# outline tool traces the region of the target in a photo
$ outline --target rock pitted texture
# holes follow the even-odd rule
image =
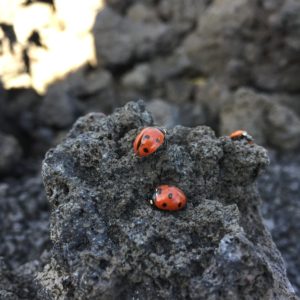
[[[50,248],[49,231],[49,216],[48,207],[40,176],[19,180],[12,180],[0,183],[0,257],[5,257],[7,266],[16,268],[21,265],[34,260],[40,259],[41,254],[46,250]]]
[[[152,118],[141,103],[130,103],[106,117],[102,114],[92,113],[78,120],[65,140],[47,153],[42,172],[48,198],[52,209],[51,224],[51,237],[54,244],[52,260],[39,275],[38,279],[42,286],[44,297],[61,299],[296,299],[285,273],[283,261],[270,236],[263,225],[258,210],[260,200],[254,184],[257,176],[268,163],[267,153],[262,147],[233,141],[225,137],[217,138],[209,127],[186,128],[178,126],[168,131],[167,144],[154,155],[145,159],[134,157],[131,144],[141,127],[152,125]],[[189,200],[186,209],[173,213],[160,211],[150,206],[146,200],[150,198],[156,186],[163,183],[178,185],[186,194]]]
[[[258,187],[264,201],[262,207],[262,213],[266,221],[267,226],[271,232],[274,239],[286,262],[288,275],[293,281],[296,291],[300,294],[300,278],[299,274],[300,264],[300,260],[299,256],[300,250],[299,240],[300,232],[300,222],[299,224],[300,208],[299,198],[300,192],[300,155],[290,154],[280,155],[273,153],[271,157],[271,164],[267,171],[261,177],[258,182]]]
[[[37,294],[38,290],[34,279],[37,273],[42,270],[48,256],[50,247],[49,228],[49,216],[48,207],[40,176],[32,176],[34,177],[23,179],[12,179],[6,182],[0,182],[0,299],[6,300],[29,299],[39,299]]]

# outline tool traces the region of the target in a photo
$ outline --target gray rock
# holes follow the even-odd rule
[[[205,112],[202,106],[192,103],[185,103],[181,105],[180,106],[179,115],[179,119],[178,124],[185,126],[192,126],[192,127],[206,124],[206,119]]]
[[[79,106],[77,108],[81,114],[88,113],[94,111],[99,112],[110,113],[114,109],[116,105],[115,92],[113,78],[110,72],[104,69],[100,68],[92,69],[86,66],[76,72],[69,75],[61,84],[63,85],[63,89],[66,90],[67,94],[79,100],[78,103],[74,102]]]
[[[105,3],[109,6],[115,10],[119,12],[124,12],[131,4],[135,2],[135,0],[106,0]]]
[[[11,135],[8,135],[0,132],[0,174],[6,173],[9,172],[13,173],[13,169],[20,160],[22,155],[22,149],[17,139]]]
[[[138,90],[147,88],[147,86],[148,86],[152,76],[150,68],[148,64],[140,64],[136,66],[135,66],[133,70],[125,74],[121,81],[122,85],[128,88],[133,88]]]
[[[266,136],[266,138],[270,145],[277,149],[290,150],[297,149],[300,144],[299,135],[300,137],[300,119],[293,111],[286,107],[279,105],[273,104],[270,108],[266,117],[267,117]]]
[[[133,21],[118,14],[106,6],[97,16],[93,31],[94,33],[97,58],[102,65],[113,68],[130,64],[134,60],[143,60],[151,57],[157,53],[168,53],[178,43],[178,39],[174,30],[169,26],[162,23],[149,23]]]
[[[191,100],[192,96],[194,87],[192,83],[187,80],[173,79],[175,80],[170,80],[166,82],[166,91],[167,97],[170,102],[182,105],[187,104],[192,101]]]
[[[276,91],[299,92],[300,88],[298,79],[300,75],[299,53],[300,47],[299,39],[300,33],[300,4],[298,0],[273,1],[272,6],[270,0],[258,1],[235,0],[226,0],[222,1],[214,1],[199,19],[197,31],[190,34],[184,42],[183,47],[191,61],[195,72],[221,77],[226,79],[229,85],[238,86],[246,84],[254,86],[263,90]]]
[[[79,98],[84,97],[91,96],[102,91],[106,89],[111,88],[112,84],[112,77],[109,71],[100,68],[96,69],[89,70],[88,68],[84,67],[71,74],[63,81],[63,86],[64,84],[66,90],[72,95]]]
[[[76,117],[76,99],[69,95],[62,86],[58,83],[51,86],[48,90],[38,111],[38,117],[42,125],[43,124],[55,128],[65,128],[71,125]]]
[[[241,88],[232,97],[232,99],[228,100],[221,110],[220,115],[220,131],[224,134],[229,134],[238,129],[244,129],[254,136],[256,142],[260,144],[273,146],[281,150],[290,150],[297,149],[300,144],[299,135],[300,137],[300,118],[291,110],[275,101],[270,97],[266,95],[257,93],[253,90]]]
[[[287,270],[288,276],[296,290],[297,294],[300,295],[300,260],[299,256],[300,250],[299,240],[300,232],[299,218],[300,212],[299,198],[300,190],[300,158],[299,154],[295,155],[287,154],[281,156],[276,153],[272,153],[270,166],[258,181],[258,188],[263,199],[262,212],[266,224],[269,229],[276,244],[283,256],[287,265]]]
[[[31,261],[38,260],[43,252],[50,247],[49,226],[49,218],[48,205],[40,176],[16,180],[16,179],[0,183],[0,256],[4,257],[6,263],[15,269],[21,265]]]
[[[205,114],[206,124],[210,126],[218,133],[220,129],[220,112],[222,108],[231,97],[231,93],[228,89],[228,87],[221,82],[213,79],[208,79],[200,76],[199,78],[194,78],[195,90],[195,103],[201,105]]]
[[[151,114],[153,117],[154,124],[155,124],[159,126],[168,128],[173,127],[178,123],[179,113],[179,109],[177,106],[169,104],[165,101],[158,99],[154,99],[147,103],[147,109]]]
[[[22,266],[12,271],[7,265],[2,257],[0,257],[0,299],[10,300],[27,299],[31,299],[33,300],[38,299],[37,289],[34,283],[34,278],[35,274],[40,267],[40,263],[37,261],[33,261]]]
[[[154,7],[148,6],[142,3],[137,2],[137,3],[131,6],[127,13],[128,18],[134,21],[141,22],[146,22],[144,23],[151,22],[158,22],[159,19],[158,18],[155,11]]]
[[[165,80],[178,77],[184,74],[190,69],[191,63],[189,59],[185,53],[180,49],[179,49],[170,55],[166,57],[162,57],[158,56],[150,62],[150,67],[156,82],[160,84],[163,84]]]
[[[233,95],[228,95],[231,99],[221,108],[220,115],[220,130],[221,134],[228,135],[232,132],[239,129],[245,130],[249,132],[254,138],[257,144],[266,144],[266,138],[265,134],[266,126],[266,114],[269,108],[272,104],[265,95],[257,94],[254,90],[244,89],[240,89]]]
[[[49,297],[57,299],[221,299],[296,299],[285,273],[285,268],[280,254],[262,223],[258,210],[260,200],[254,184],[257,176],[268,164],[267,153],[262,147],[241,142],[233,142],[227,138],[217,138],[209,127],[186,128],[179,126],[169,130],[167,137],[168,142],[156,154],[142,160],[133,154],[132,145],[135,136],[142,127],[152,125],[152,119],[141,102],[129,104],[106,117],[91,114],[78,120],[65,140],[58,146],[48,152],[44,161],[42,173],[48,199],[52,209],[51,218],[51,236],[54,246],[52,260],[39,275],[38,280]],[[186,194],[189,202],[185,210],[172,213],[160,211],[150,206],[146,200],[150,198],[156,186],[163,183],[178,185]]]
[[[204,11],[209,1],[187,0],[175,0],[171,1],[165,0],[160,1],[158,6],[158,10],[160,17],[164,20],[169,22],[181,33],[185,33],[191,29],[192,27],[196,25],[199,17]]]

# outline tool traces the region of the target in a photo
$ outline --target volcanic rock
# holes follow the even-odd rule
[[[58,299],[243,299],[297,299],[287,278],[283,260],[264,225],[258,211],[260,200],[255,184],[256,178],[269,163],[266,150],[258,145],[239,141],[233,141],[226,137],[217,138],[210,128],[203,126],[188,128],[180,126],[168,130],[166,137],[167,143],[154,154],[142,159],[133,155],[132,142],[141,128],[153,125],[152,116],[145,110],[143,102],[131,103],[109,115],[93,113],[79,119],[61,144],[48,152],[44,161],[42,173],[47,195],[51,208],[51,238],[54,245],[52,259],[38,277],[46,296]],[[184,191],[188,199],[187,208],[174,212],[159,211],[148,204],[154,190],[160,184],[176,185]]]

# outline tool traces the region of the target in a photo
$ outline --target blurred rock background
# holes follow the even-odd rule
[[[146,101],[158,124],[170,127],[179,124],[186,126],[209,125],[220,135],[227,135],[235,129],[245,129],[254,137],[256,142],[268,148],[272,162],[267,172],[261,176],[258,186],[264,200],[261,211],[277,245],[286,261],[288,274],[296,291],[300,294],[300,201],[300,13],[300,2],[296,0],[108,0],[71,1],[63,0],[0,0],[0,213],[0,254],[1,258],[0,287],[11,286],[11,293],[6,289],[5,300],[19,293],[32,298],[28,283],[33,273],[44,265],[50,248],[48,207],[40,177],[40,164],[46,151],[60,141],[77,117],[92,111],[107,113],[129,101],[142,98]]]

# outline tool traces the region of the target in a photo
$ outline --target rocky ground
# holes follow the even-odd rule
[[[52,83],[42,97],[30,88],[4,88],[6,81],[0,87],[0,225],[0,254],[1,258],[0,295],[3,299],[58,297],[84,298],[83,293],[89,293],[90,299],[100,292],[109,297],[129,295],[138,299],[138,295],[164,297],[177,294],[170,282],[158,280],[160,272],[166,272],[186,284],[181,297],[197,298],[197,293],[203,292],[212,297],[222,291],[218,298],[251,296],[259,286],[266,299],[284,299],[292,293],[284,274],[284,268],[281,258],[261,222],[257,209],[259,207],[269,230],[286,263],[288,276],[296,292],[300,294],[299,226],[300,164],[300,103],[300,6],[298,0],[227,0],[203,1],[191,0],[161,1],[107,0],[105,7],[98,13],[92,30],[98,64],[86,64],[63,78]],[[126,219],[121,213],[128,210],[130,196],[134,195],[137,202],[142,198],[142,192],[131,188],[137,184],[133,177],[128,191],[112,212],[113,220],[123,220],[125,226],[113,228],[101,213],[99,200],[120,198],[110,187],[100,191],[89,178],[100,176],[93,157],[93,135],[102,134],[113,152],[108,159],[130,161],[126,154],[135,129],[151,121],[137,113],[137,120],[124,120],[112,117],[114,126],[120,126],[111,138],[107,138],[108,131],[98,133],[98,122],[104,122],[103,114],[97,115],[87,131],[88,118],[80,120],[86,139],[78,138],[80,128],[75,127],[61,145],[62,157],[55,152],[49,168],[65,160],[69,174],[57,174],[49,181],[44,170],[52,214],[50,227],[49,207],[44,191],[40,174],[42,159],[48,149],[60,143],[79,116],[95,111],[109,115],[115,108],[140,98],[144,99],[157,124],[172,128],[178,124],[191,127],[206,125],[212,127],[217,136],[227,135],[235,129],[245,128],[253,135],[256,143],[268,148],[271,164],[258,178],[258,187],[262,200],[261,206],[249,179],[233,172],[230,180],[238,180],[243,188],[238,191],[221,190],[221,194],[209,193],[210,187],[203,198],[197,198],[215,177],[215,167],[203,165],[204,170],[195,174],[194,180],[210,179],[195,189],[186,185],[192,204],[178,218],[166,215],[166,223],[162,224],[161,240],[157,241],[155,220],[160,215],[145,204],[145,210],[154,215],[153,219],[143,215],[145,211],[140,207],[135,207]],[[193,136],[188,129],[185,134],[171,128],[175,152],[169,151],[157,161],[159,168],[168,161],[171,165],[162,178],[179,182],[193,172],[191,164],[194,153],[189,145],[193,142],[181,135]],[[246,276],[250,287],[247,291],[234,290],[226,280],[234,280],[232,262],[224,260],[226,250],[244,254],[233,264],[243,274],[238,285],[243,287]],[[217,143],[217,157],[231,157],[233,149],[214,137],[210,130],[201,128],[194,132],[202,142]],[[72,173],[76,171],[83,197],[91,204],[84,212],[74,204]],[[154,256],[146,260],[149,272],[148,290],[138,282],[139,270],[131,273],[133,266],[139,266],[150,248]],[[105,235],[110,243],[117,246],[124,240],[127,244],[117,260],[115,250],[94,255]],[[66,225],[72,212],[89,222],[99,218],[91,232],[80,223]],[[177,266],[167,267],[168,259],[176,260],[176,248],[192,254]],[[107,166],[108,185],[116,185],[126,173],[135,169],[135,162],[115,178]],[[175,236],[188,228],[186,218],[192,219],[187,237],[188,249],[177,243]],[[33,76],[24,65],[36,62],[19,59],[19,75]],[[145,175],[143,190],[148,195],[157,177],[149,178]],[[0,37],[1,45],[11,41],[11,36],[0,20],[3,33]],[[242,164],[246,175],[248,166],[241,150],[235,163]],[[173,223],[179,224],[166,242],[166,227]],[[248,189],[252,190],[246,198],[256,206],[240,203],[241,193],[248,194]],[[70,150],[75,162],[84,166],[77,170],[66,157]],[[57,203],[50,197],[49,186],[57,186]],[[129,288],[115,295],[115,288],[129,281]],[[74,149],[76,141],[86,150],[86,158]],[[199,216],[203,217],[202,230],[196,228],[194,218]],[[137,254],[137,244],[149,245],[149,249]],[[149,236],[140,237],[139,227],[149,229]],[[146,222],[131,229],[129,225],[141,219]],[[144,164],[145,170],[152,170],[154,161]],[[193,236],[204,240],[202,245],[194,244]],[[191,271],[183,279],[179,276],[187,267]],[[86,189],[94,192],[94,200],[86,196]],[[29,41],[25,46],[29,49],[39,46]],[[187,173],[179,176],[177,168],[185,168]],[[110,286],[105,278],[110,273],[113,279]],[[232,218],[231,223],[225,223],[226,215]],[[204,230],[214,230],[220,233],[214,235]],[[219,268],[225,268],[229,272],[220,274]],[[213,164],[217,158],[211,156],[208,161]],[[125,191],[128,185],[120,185],[120,191]],[[253,215],[257,222],[246,222]],[[103,141],[101,151],[108,151]],[[99,265],[99,269],[92,269],[95,262]],[[82,281],[75,277],[84,273]],[[58,189],[61,182],[69,184]],[[213,269],[219,274],[213,279]],[[6,48],[2,48],[2,55],[6,55]],[[102,194],[111,192],[107,199]],[[248,154],[257,153],[252,149]],[[206,214],[213,216],[214,222]],[[154,289],[158,294],[151,294]]]

